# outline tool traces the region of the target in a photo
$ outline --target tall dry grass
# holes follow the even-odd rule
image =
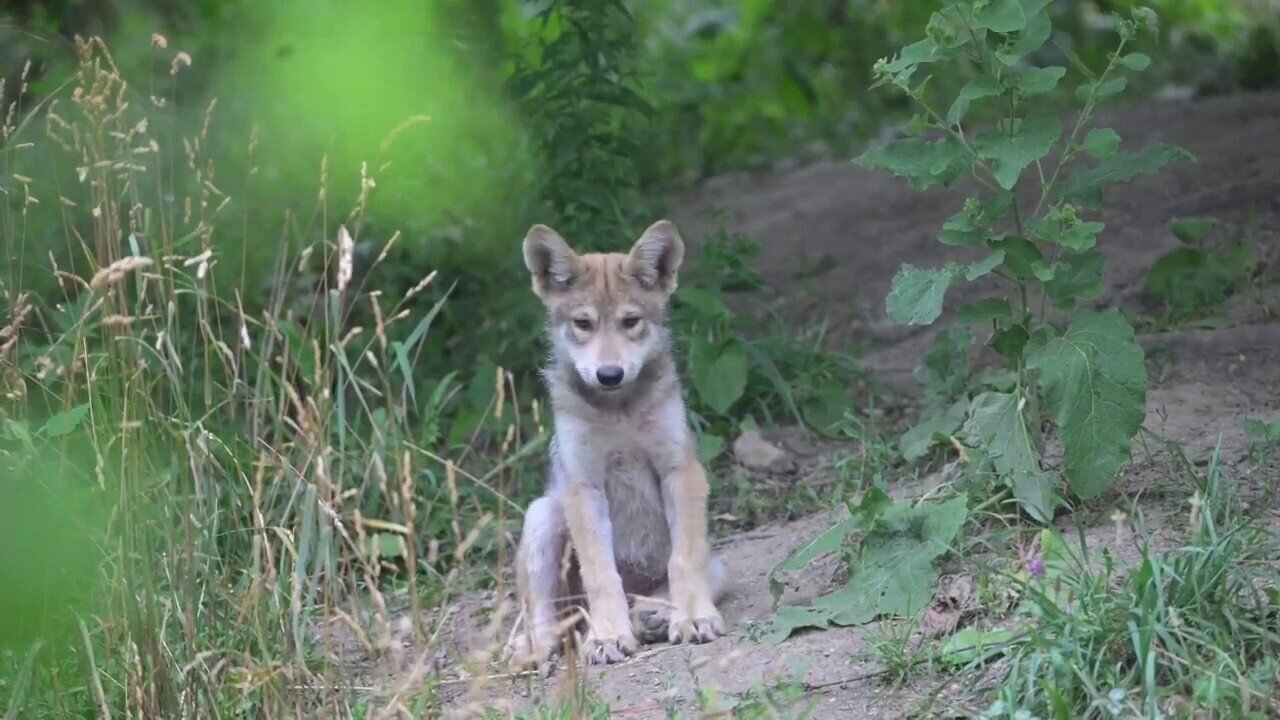
[[[261,178],[219,176],[215,102],[184,132],[173,99],[128,83],[102,40],[77,40],[78,70],[65,86],[36,108],[10,102],[4,127],[3,178],[9,191],[0,229],[8,264],[0,282],[0,495],[16,499],[10,515],[26,514],[31,528],[6,534],[6,553],[33,558],[4,579],[30,581],[29,592],[0,587],[0,603],[33,611],[0,625],[0,715],[4,717],[160,718],[434,716],[441,693],[491,672],[481,665],[461,672],[439,662],[456,599],[480,586],[492,594],[491,636],[507,621],[506,551],[521,511],[511,494],[528,483],[523,466],[546,441],[533,393],[520,393],[511,375],[498,369],[487,420],[464,448],[448,447],[438,429],[440,408],[461,388],[445,379],[425,388],[415,362],[443,300],[422,313],[419,295],[441,279],[431,272],[401,298],[365,289],[399,236],[380,241],[358,237],[376,174],[364,171],[353,207],[335,209],[323,162],[309,219],[283,212],[268,295],[256,308],[248,274],[240,284],[217,280],[225,248],[263,242],[246,218]],[[154,51],[171,55],[170,80],[178,82],[191,59],[156,37]],[[310,241],[298,252],[287,241],[298,226]],[[360,267],[357,249],[374,246],[373,260]],[[255,137],[236,153],[261,154]],[[52,210],[53,224],[32,220]],[[489,572],[472,570],[479,557]]]

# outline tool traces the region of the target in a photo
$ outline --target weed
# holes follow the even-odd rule
[[[1188,545],[1161,557],[1144,541],[1138,565],[1122,580],[1108,551],[1091,558],[1083,541],[1077,551],[1051,531],[1043,531],[1044,575],[1026,582],[1023,610],[1028,625],[1007,651],[1012,661],[986,717],[1017,717],[1021,714],[1058,718],[1134,716],[1143,717],[1182,717],[1208,712],[1216,716],[1259,717],[1273,714],[1280,638],[1273,629],[1280,610],[1273,567],[1280,555],[1280,546],[1266,528],[1243,516],[1215,453],[1199,484],[1206,489],[1203,506],[1191,508],[1192,534]]]
[[[1211,242],[1211,236],[1220,223],[1213,219],[1187,218],[1174,221],[1170,229],[1183,246],[1158,258],[1148,273],[1146,281],[1146,292],[1161,302],[1169,313],[1178,316],[1213,307],[1223,302],[1248,274],[1255,262],[1253,248],[1238,234],[1232,238]]]
[[[1079,306],[1101,294],[1103,257],[1096,248],[1104,224],[1080,217],[1084,209],[1100,205],[1103,188],[1191,156],[1180,148],[1154,143],[1138,153],[1120,152],[1120,137],[1111,129],[1091,127],[1097,106],[1126,88],[1129,74],[1145,70],[1150,58],[1127,49],[1156,22],[1154,13],[1141,7],[1113,21],[1119,40],[1099,73],[1067,53],[1083,80],[1075,94],[1083,104],[1069,132],[1041,101],[1068,76],[1065,66],[1035,67],[1028,59],[1052,37],[1052,25],[1043,3],[1008,0],[951,3],[930,18],[925,38],[876,65],[877,84],[904,91],[923,112],[911,125],[914,136],[866,152],[860,162],[907,178],[920,190],[968,175],[983,189],[943,225],[939,242],[985,250],[982,260],[935,269],[904,266],[895,277],[885,305],[890,318],[903,324],[930,325],[941,315],[946,292],[951,283],[995,276],[1004,292],[960,308],[960,322],[991,329],[990,345],[1005,359],[1009,372],[968,403],[961,432],[979,462],[1008,484],[1024,511],[1042,522],[1050,519],[1061,495],[1053,474],[1044,469],[1040,456],[1042,410],[1056,423],[1065,449],[1063,472],[1074,495],[1088,499],[1104,491],[1130,456],[1129,443],[1142,424],[1147,376],[1131,327],[1118,312],[1099,312]],[[919,73],[943,63],[968,63],[977,71],[944,111],[935,105]],[[934,402],[922,426],[951,430],[964,407]],[[976,105],[988,106],[997,118],[994,129],[970,135],[965,120]],[[916,456],[934,434],[923,433],[907,448]],[[1019,186],[1032,190],[1030,204],[1019,197]]]

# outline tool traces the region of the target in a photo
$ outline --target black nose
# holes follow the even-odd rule
[[[606,365],[597,369],[596,376],[601,385],[608,387],[614,387],[621,383],[624,377],[624,371],[622,367],[614,365]]]

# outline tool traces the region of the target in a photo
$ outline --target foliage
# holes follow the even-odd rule
[[[631,13],[622,2],[584,3],[568,0],[552,0],[541,7],[531,21],[511,23],[514,35],[505,85],[507,94],[516,102],[534,144],[542,156],[538,191],[565,234],[587,250],[614,250],[619,238],[637,238],[643,223],[652,222],[652,204],[640,188],[639,165],[644,127],[654,112],[637,82],[637,25]]]
[[[733,311],[727,302],[732,296],[764,289],[764,279],[750,267],[760,248],[753,239],[719,230],[704,240],[698,261],[688,268],[674,297],[672,315],[678,342],[688,344],[683,358],[691,391],[691,408],[706,433],[720,438],[737,429],[733,420],[746,415],[807,425],[821,432],[832,433],[848,403],[847,383],[861,370],[848,353],[827,353],[822,335],[807,338],[786,330],[761,332],[750,317]]]
[[[1280,637],[1274,631],[1280,600],[1276,595],[1274,565],[1280,551],[1271,533],[1259,522],[1243,516],[1215,454],[1207,471],[1203,506],[1192,503],[1193,536],[1186,546],[1160,557],[1143,541],[1137,566],[1122,580],[1112,555],[1104,550],[1101,557],[1089,557],[1083,542],[1075,549],[1053,530],[1042,531],[1040,546],[1044,574],[1023,579],[1025,628],[1005,644],[1008,671],[984,717],[1096,718],[1122,716],[1151,717],[1187,717],[1206,712],[1235,717],[1261,717],[1270,714],[1268,703],[1276,691],[1276,658],[1280,650]]]
[[[1209,308],[1223,302],[1247,275],[1254,265],[1255,257],[1252,247],[1239,237],[1227,242],[1210,243],[1208,238],[1218,226],[1217,220],[1202,218],[1186,218],[1172,222],[1171,232],[1183,245],[1157,259],[1149,271],[1146,280],[1146,293],[1159,300],[1169,311],[1182,313]]]
[[[1091,126],[1098,105],[1126,88],[1128,77],[1151,64],[1147,55],[1127,51],[1142,32],[1155,27],[1155,14],[1137,7],[1130,18],[1113,19],[1119,41],[1098,73],[1073,57],[1073,68],[1082,78],[1074,93],[1083,106],[1069,131],[1042,99],[1069,76],[1066,66],[1036,67],[1030,59],[1053,35],[1045,0],[983,0],[949,4],[930,18],[926,37],[876,65],[877,84],[903,90],[923,112],[913,123],[914,135],[865,152],[860,162],[908,179],[918,190],[970,176],[983,189],[942,227],[939,242],[984,250],[985,259],[931,270],[905,265],[895,277],[885,306],[890,318],[900,323],[929,325],[940,317],[949,285],[992,275],[1000,281],[1001,295],[969,304],[958,313],[963,321],[991,329],[990,344],[1005,360],[1013,381],[995,383],[972,399],[967,410],[934,400],[904,446],[913,458],[923,455],[935,436],[953,432],[964,413],[962,438],[975,452],[972,459],[1008,484],[1026,513],[1047,522],[1057,502],[1057,482],[1041,463],[1041,412],[1047,412],[1057,426],[1066,451],[1065,476],[1077,497],[1091,498],[1106,488],[1129,456],[1129,443],[1144,418],[1146,370],[1131,328],[1120,315],[1077,307],[1101,294],[1102,257],[1095,247],[1104,224],[1080,217],[1081,211],[1100,205],[1103,189],[1190,157],[1185,151],[1155,142],[1137,153],[1120,151],[1120,138],[1113,130]],[[923,73],[948,64],[968,64],[975,72],[944,112],[936,108]],[[995,116],[995,128],[974,134],[966,131],[973,109],[985,106]],[[1019,197],[1018,187],[1030,188],[1033,203]],[[964,398],[949,390],[954,404]]]
[[[849,576],[846,587],[816,599],[811,606],[779,606],[772,633],[774,640],[781,641],[800,629],[864,624],[881,615],[914,616],[932,600],[938,577],[935,561],[950,551],[968,515],[965,498],[959,497],[943,502],[894,502],[881,490],[874,488],[866,493],[859,504],[850,507],[850,516],[802,547],[771,571],[770,582],[776,600],[783,590],[776,574],[801,569],[819,555],[842,551],[849,535],[861,533],[856,552],[849,559]]]
[[[1243,424],[1243,429],[1249,441],[1249,453],[1252,460],[1257,463],[1265,465],[1271,463],[1280,447],[1280,416],[1270,422],[1253,418],[1246,419]]]

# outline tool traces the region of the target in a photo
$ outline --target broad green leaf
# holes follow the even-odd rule
[[[850,569],[848,584],[836,592],[817,598],[811,608],[789,610],[784,606],[778,610],[778,618],[771,634],[774,639],[782,640],[796,630],[808,627],[863,624],[881,615],[913,616],[929,604],[935,592],[938,575],[935,561],[949,551],[968,515],[965,497],[958,497],[945,502],[913,505],[906,501],[879,508],[879,515],[871,522],[861,543],[857,559]]]
[[[886,299],[886,310],[890,319],[900,324],[921,325],[931,324],[940,316],[946,291],[955,277],[952,267],[931,270],[918,268],[911,265],[903,265],[892,281],[891,290]]]
[[[817,557],[824,554],[838,551],[843,547],[846,537],[852,533],[865,531],[894,501],[880,489],[873,487],[864,494],[858,505],[853,508],[850,516],[840,521],[795,551],[772,570],[769,575],[771,590],[775,604],[781,596],[783,588],[776,578],[777,573],[798,570],[804,567]]]
[[[1177,239],[1187,245],[1197,245],[1219,224],[1215,218],[1180,218],[1170,223],[1170,229]]]
[[[1087,83],[1077,88],[1076,94],[1078,101],[1087,102],[1091,97],[1096,102],[1121,92],[1127,87],[1127,79],[1123,77],[1114,77],[1098,83]]]
[[[882,169],[893,175],[907,178],[916,189],[922,190],[936,184],[948,185],[969,167],[968,151],[958,142],[950,137],[930,143],[913,137],[892,142],[864,153],[860,158],[861,164],[872,169]]]
[[[1052,23],[1043,8],[1048,4],[1047,0],[1024,0],[1023,5],[1024,14],[1028,19],[1023,29],[1018,34],[1013,46],[996,51],[996,57],[1007,66],[1014,66],[1024,58],[1042,47],[1052,35]]]
[[[718,295],[698,288],[686,288],[682,287],[675,295],[677,302],[687,305],[706,317],[716,318],[730,318],[733,314]]]
[[[1017,80],[1017,86],[1020,93],[1025,96],[1034,96],[1046,94],[1054,90],[1066,73],[1066,68],[1059,66],[1051,66],[1049,67],[1033,69],[1019,76]]]
[[[1099,159],[1106,159],[1114,155],[1118,149],[1121,141],[1120,137],[1115,131],[1108,128],[1091,129],[1080,147],[1087,153]]]
[[[1029,223],[1029,228],[1033,236],[1041,242],[1054,243],[1073,252],[1083,252],[1092,248],[1097,244],[1097,237],[1105,228],[1104,223],[1080,221],[1076,215],[1075,209],[1069,206],[1063,207],[1059,206],[1050,210],[1046,217]]]
[[[1270,444],[1280,441],[1280,416],[1276,419],[1270,422],[1249,418],[1244,421],[1243,429],[1247,437],[1254,443]]]
[[[1064,447],[1065,472],[1074,492],[1084,499],[1095,497],[1106,489],[1130,457],[1130,442],[1141,426],[1145,416],[1147,377],[1142,349],[1134,341],[1133,330],[1118,311],[1099,312],[1082,309],[1072,313],[1070,326],[1064,335],[1042,344],[1038,337],[1028,348],[1027,365],[1038,372],[1041,392],[1046,408],[1057,423]]]
[[[983,133],[977,137],[976,150],[981,157],[993,160],[995,178],[1002,188],[1009,190],[1014,187],[1023,169],[1046,155],[1060,138],[1062,130],[1061,121],[1055,116],[1036,116],[1019,122],[1011,135],[995,131]]]
[[[849,407],[849,397],[841,383],[834,379],[829,379],[818,387],[810,391],[803,404],[803,418],[808,426],[823,434],[832,435],[836,433],[836,426],[840,423]]]
[[[1103,262],[1102,255],[1097,250],[1068,256],[1056,263],[1054,277],[1045,284],[1046,293],[1060,308],[1071,309],[1077,301],[1096,299],[1104,290],[1102,278]]]
[[[1149,66],[1151,61],[1149,57],[1142,53],[1131,53],[1118,59],[1119,64],[1131,70],[1140,72],[1146,70]]]
[[[1211,252],[1195,247],[1180,247],[1160,257],[1153,263],[1146,280],[1146,290],[1148,294],[1160,300],[1171,309],[1185,311],[1207,308],[1222,303],[1255,262],[1252,247],[1244,243],[1236,243],[1224,252]]]
[[[1015,497],[1027,512],[1039,522],[1047,522],[1051,519],[1055,502],[1050,481],[1041,468],[1034,434],[1025,413],[1025,399],[1018,393],[985,392],[974,399],[963,432],[970,443],[986,452],[997,474],[1013,487]]]
[[[958,125],[963,119],[973,101],[980,99],[999,95],[1003,89],[999,82],[994,77],[985,74],[971,78],[961,90],[947,114],[947,120],[950,125]]]
[[[980,245],[986,238],[986,233],[972,213],[962,210],[946,221],[938,237],[939,241],[946,245],[961,246]]]
[[[830,613],[823,608],[787,605],[779,607],[771,627],[765,638],[771,644],[779,643],[801,630],[825,629],[831,626]]]
[[[984,29],[1004,34],[1018,32],[1027,26],[1028,16],[1020,0],[990,0],[974,12],[973,19],[973,29]]]
[[[1003,653],[1015,636],[1012,630],[1001,628],[983,631],[973,627],[966,627],[950,637],[943,646],[939,658],[942,663],[954,667],[962,667],[977,662],[985,662]]]
[[[957,271],[964,279],[971,282],[980,278],[988,274],[998,267],[1004,262],[1005,254],[1004,250],[996,250],[987,255],[984,259],[962,266],[958,266]]]
[[[741,397],[745,389],[748,372],[746,352],[740,342],[732,341],[719,347],[703,339],[694,343],[690,374],[692,383],[700,398],[715,412],[723,415]]]
[[[896,58],[882,66],[885,71],[896,75],[906,71],[914,70],[918,65],[932,62],[940,58],[940,48],[928,37],[903,48]]]
[[[720,435],[708,434],[702,434],[699,438],[697,451],[698,459],[704,466],[709,464],[722,453],[726,445],[724,438]]]
[[[1040,250],[1031,242],[1022,238],[1006,238],[992,245],[1004,252],[1004,265],[1017,277],[1026,280],[1038,277],[1043,274],[1048,267]]]
[[[952,436],[961,428],[966,418],[969,404],[968,399],[960,399],[953,403],[943,411],[927,411],[920,421],[903,433],[898,442],[898,448],[905,461],[912,463],[924,458],[939,441],[939,437]]]
[[[1100,204],[1102,199],[1101,190],[1107,185],[1128,182],[1140,175],[1154,173],[1170,162],[1186,160],[1194,160],[1194,156],[1180,148],[1160,143],[1152,143],[1138,153],[1118,153],[1102,161],[1096,166],[1075,171],[1065,183],[1062,190],[1063,197],[1072,202],[1094,206]]]
[[[997,353],[1004,357],[1009,365],[1017,367],[1030,336],[1024,324],[1018,323],[1001,329],[994,334],[989,344]]]
[[[89,403],[83,403],[58,413],[50,417],[43,425],[40,432],[46,438],[59,437],[73,432],[87,416],[89,409]]]
[[[971,333],[965,329],[951,329],[939,333],[921,365],[914,370],[914,378],[924,391],[927,405],[930,409],[938,409],[961,396],[967,385],[969,366],[969,349],[973,341]]]
[[[957,316],[957,321],[968,325],[985,323],[994,321],[999,322],[1012,322],[1013,316],[1013,308],[1007,300],[1001,299],[988,298],[969,303],[959,309]]]

